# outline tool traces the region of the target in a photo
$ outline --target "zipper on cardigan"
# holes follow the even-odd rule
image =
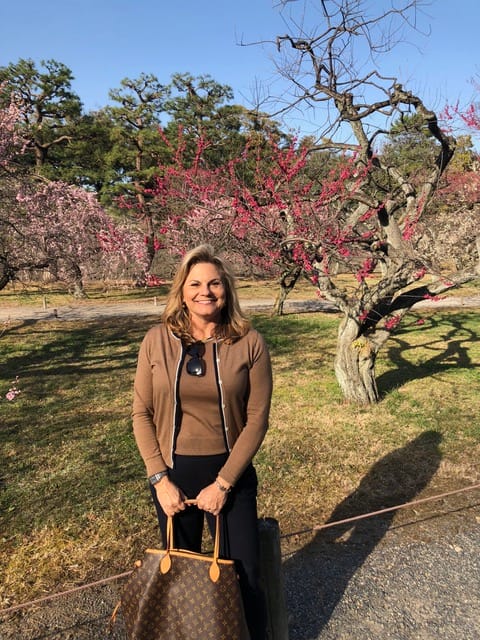
[[[213,343],[214,368],[216,381],[219,394],[219,401],[220,415],[224,437],[226,448],[229,453],[231,450],[228,433],[229,430],[227,425],[225,413],[224,409],[225,405],[224,403],[223,382],[220,376],[220,367],[219,369],[220,361],[218,343]]]
[[[175,384],[173,396],[173,413],[172,420],[173,418],[171,445],[171,452],[172,468],[175,468],[175,454],[174,456],[176,438],[178,429],[178,399],[179,395],[180,373],[184,358],[185,358],[185,352],[182,341],[174,334],[172,334],[174,338],[180,342],[180,354],[177,363],[175,378]]]

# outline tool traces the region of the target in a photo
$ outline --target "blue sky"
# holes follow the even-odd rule
[[[271,45],[240,45],[271,40],[287,31],[275,0],[41,0],[11,0],[0,3],[0,67],[24,57],[37,61],[52,58],[67,65],[75,75],[74,89],[83,101],[86,111],[107,105],[109,89],[118,87],[122,78],[137,78],[142,72],[155,74],[160,81],[167,84],[174,72],[188,72],[194,75],[209,74],[217,81],[232,86],[236,102],[250,106],[260,83],[271,93],[281,92],[285,87],[276,74],[272,58],[276,49]],[[479,34],[480,4],[477,0],[432,0],[421,19],[421,29],[426,30],[430,25],[430,36],[413,33],[409,35],[410,45],[402,45],[389,59],[388,75],[394,75],[423,97],[429,106],[440,108],[448,101],[467,103],[477,94],[469,81],[475,76],[480,80]],[[373,6],[390,4],[389,0],[370,0]],[[297,0],[291,7],[301,8],[304,0]]]

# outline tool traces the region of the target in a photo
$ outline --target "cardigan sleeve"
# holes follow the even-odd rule
[[[231,484],[235,484],[258,450],[263,441],[268,428],[270,408],[273,384],[271,362],[267,346],[262,336],[258,332],[253,331],[254,338],[250,350],[250,359],[248,387],[248,392],[242,412],[245,422],[231,450],[228,458],[223,468],[219,471],[219,475]],[[225,402],[230,403],[227,397]]]
[[[148,476],[164,470],[167,466],[162,456],[156,434],[156,429],[153,418],[154,412],[151,354],[152,346],[152,331],[148,331],[140,346],[134,383],[134,394],[132,415],[133,421],[133,431],[137,446],[145,465]]]

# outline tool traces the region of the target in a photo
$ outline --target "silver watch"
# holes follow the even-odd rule
[[[165,470],[154,474],[148,478],[150,484],[153,485],[157,484],[162,478],[168,475],[168,471]]]

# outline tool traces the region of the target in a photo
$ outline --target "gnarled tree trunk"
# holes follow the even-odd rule
[[[283,315],[285,301],[289,294],[293,289],[299,278],[302,272],[301,267],[295,267],[283,272],[280,282],[280,291],[274,303],[273,314],[279,316]]]
[[[375,374],[375,364],[378,346],[361,333],[361,328],[357,320],[347,316],[341,323],[338,334],[337,349],[334,366],[336,377],[346,400],[361,404],[376,403],[379,398]]]

